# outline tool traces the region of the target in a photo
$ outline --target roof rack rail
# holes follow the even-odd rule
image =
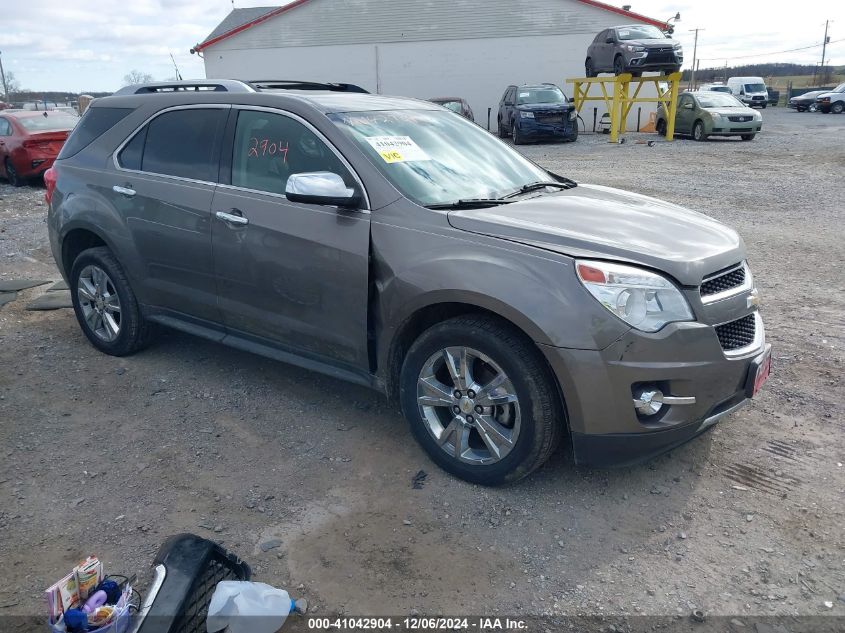
[[[323,90],[343,92],[349,92],[369,94],[369,91],[357,85],[346,83],[327,83],[310,81],[290,80],[250,80],[247,83],[257,90]]]
[[[240,93],[255,92],[254,88],[241,80],[220,79],[222,80],[191,80],[147,83],[125,86],[113,94],[118,95],[153,94],[193,91],[227,92]]]

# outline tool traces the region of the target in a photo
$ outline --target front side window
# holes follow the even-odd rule
[[[355,187],[355,181],[338,156],[312,131],[300,122],[288,116],[262,111],[242,110],[238,115],[232,158],[231,184],[238,187],[284,195],[288,177],[293,174],[311,172],[331,172],[341,176],[348,187]]]
[[[524,185],[551,179],[548,174],[482,128],[461,117],[438,110],[397,110],[338,113],[330,114],[329,118],[362,150],[385,177],[408,198],[422,205],[444,204],[472,198],[497,198],[514,192]]]
[[[566,97],[560,89],[551,85],[550,87],[537,89],[537,88],[520,89],[518,93],[517,105],[528,104],[558,104],[566,102]]]
[[[201,108],[187,108],[163,113],[152,120],[134,136],[117,157],[121,167],[158,174],[211,182],[216,180],[217,163],[214,154],[222,129],[225,111],[221,109]]]

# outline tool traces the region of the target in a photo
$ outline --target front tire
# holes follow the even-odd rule
[[[841,102],[836,102],[831,106],[830,111],[835,114],[841,114],[844,110],[845,112],[845,103]]]
[[[664,137],[666,136],[667,126],[665,119],[659,119],[656,124],[656,131],[659,135]]]
[[[517,122],[514,120],[511,127],[511,132],[512,140],[514,145],[520,145],[524,144],[524,140],[522,135],[519,130]]]
[[[704,125],[701,120],[697,120],[694,125],[693,130],[693,136],[694,140],[699,141],[707,141],[707,136],[704,130]]]
[[[625,65],[623,57],[621,55],[617,55],[614,59],[614,65],[613,63],[614,70],[614,74],[617,76],[623,74],[625,71]]]
[[[588,78],[596,77],[597,73],[593,67],[593,63],[591,58],[587,58],[585,62],[585,76]]]
[[[138,302],[121,265],[107,247],[97,247],[83,251],[74,261],[70,275],[70,289],[74,311],[81,328],[92,345],[102,352],[114,356],[123,356],[131,354],[145,347],[152,338],[152,325],[144,319]]]
[[[557,447],[563,432],[563,415],[556,389],[543,359],[530,340],[512,326],[496,318],[482,315],[466,315],[447,320],[428,329],[413,343],[403,362],[400,378],[400,402],[413,434],[435,463],[452,474],[473,483],[495,485],[517,481],[540,467]]]
[[[751,141],[755,138],[756,134],[744,134],[740,136],[743,141]]]

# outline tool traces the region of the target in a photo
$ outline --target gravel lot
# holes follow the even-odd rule
[[[755,402],[683,448],[638,467],[604,472],[576,468],[566,446],[537,474],[507,489],[485,489],[451,478],[438,470],[415,444],[396,409],[374,392],[174,332],[165,332],[155,346],[123,360],[98,354],[85,340],[70,309],[35,313],[24,309],[46,286],[24,291],[0,311],[0,553],[9,577],[0,587],[0,616],[42,614],[42,590],[88,553],[97,552],[111,572],[138,573],[145,581],[155,550],[168,535],[189,530],[219,541],[251,563],[258,579],[308,597],[313,614],[390,614],[611,615],[624,631],[638,614],[687,618],[693,608],[732,618],[723,630],[756,630],[743,625],[754,616],[822,615],[845,616],[845,471],[843,361],[845,300],[843,204],[845,197],[845,116],[801,113],[771,107],[764,112],[764,132],[753,142],[729,140],[643,144],[644,135],[629,135],[626,144],[610,145],[606,136],[584,135],[574,144],[526,146],[522,151],[545,166],[577,180],[631,189],[694,208],[736,227],[745,238],[763,302],[763,312],[776,363],[769,383]],[[0,183],[0,279],[58,278],[48,247],[42,186],[15,189]],[[412,489],[411,479],[421,468],[429,474],[422,489]],[[270,539],[281,539],[281,547],[261,551]]]

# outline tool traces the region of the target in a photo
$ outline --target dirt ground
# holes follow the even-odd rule
[[[405,614],[594,615],[687,617],[694,608],[732,618],[729,630],[744,630],[745,618],[770,615],[845,615],[845,470],[843,362],[845,299],[843,204],[845,197],[845,116],[801,113],[774,108],[764,110],[765,129],[754,142],[680,140],[648,147],[631,134],[624,145],[609,145],[605,136],[582,136],[574,145],[543,144],[519,149],[548,168],[577,180],[632,189],[700,210],[737,228],[746,240],[774,356],[773,376],[756,401],[692,443],[638,467],[609,471],[578,469],[565,445],[537,474],[512,487],[489,489],[464,483],[439,471],[414,442],[396,409],[375,392],[175,332],[165,332],[152,348],[123,360],[102,355],[86,342],[69,309],[35,313],[24,308],[47,287],[23,291],[0,311],[0,551],[7,577],[0,585],[0,616],[43,614],[42,591],[88,553],[98,553],[109,571],[149,577],[149,563],[166,536],[187,530],[217,540],[252,564],[257,579],[309,598],[311,614]],[[0,279],[59,279],[48,248],[42,185],[17,189],[0,183]],[[429,473],[422,489],[412,489],[411,478],[421,469]],[[282,545],[262,551],[272,538]]]

